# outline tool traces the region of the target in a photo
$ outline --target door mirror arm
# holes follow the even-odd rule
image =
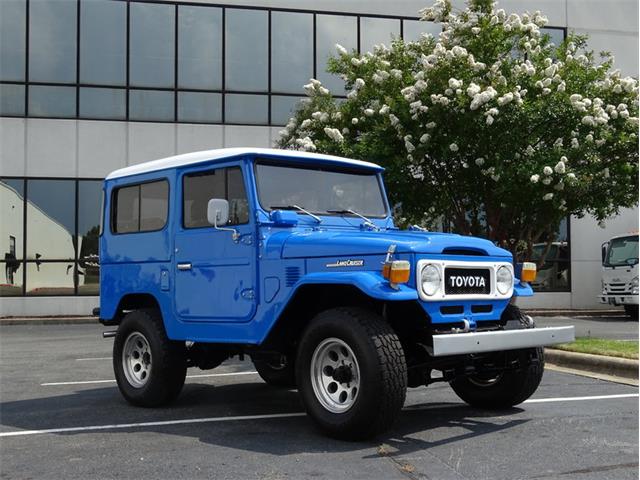
[[[237,243],[240,238],[240,233],[236,229],[228,227],[220,227],[219,224],[225,224],[228,222],[229,214],[229,205],[227,199],[214,199],[209,200],[207,207],[207,219],[214,229],[221,231],[228,231],[232,232],[232,240]]]

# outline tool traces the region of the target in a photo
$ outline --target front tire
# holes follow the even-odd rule
[[[346,307],[333,309],[322,312],[315,317],[305,331],[298,349],[296,364],[296,378],[299,391],[306,411],[319,428],[331,436],[343,439],[354,440],[370,438],[388,429],[397,417],[405,401],[407,382],[407,369],[403,350],[396,334],[379,315],[361,308]]]
[[[177,342],[169,340],[166,335],[161,317],[156,310],[146,309],[133,311],[126,315],[119,326],[114,342],[113,353],[113,366],[116,379],[120,391],[126,400],[133,405],[145,407],[156,407],[170,403],[178,396],[184,384],[186,373],[186,351],[184,342]]]
[[[519,367],[514,370],[507,370],[493,375],[480,374],[458,377],[451,382],[451,386],[456,394],[464,401],[472,406],[487,409],[504,409],[522,403],[534,393],[540,384],[544,370],[544,352],[542,348],[533,348],[504,352],[506,358],[505,364],[512,363],[513,359],[518,361]]]

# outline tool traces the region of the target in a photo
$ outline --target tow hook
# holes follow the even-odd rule
[[[468,333],[470,330],[470,322],[465,318],[461,320],[464,324],[464,327],[462,328],[454,328],[452,329],[453,333]]]

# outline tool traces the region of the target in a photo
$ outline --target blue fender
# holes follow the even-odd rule
[[[367,271],[359,271],[357,272],[340,272],[339,276],[331,272],[316,272],[305,275],[298,283],[298,286],[309,284],[332,284],[353,285],[370,297],[381,300],[396,301],[418,300],[418,294],[416,289],[399,283],[398,289],[391,288],[387,280],[379,273]]]
[[[522,282],[521,283],[517,278],[514,287],[513,296],[525,297],[529,297],[534,295],[532,288],[528,283]]]

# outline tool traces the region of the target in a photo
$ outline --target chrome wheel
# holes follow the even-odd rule
[[[132,332],[126,339],[122,353],[122,363],[125,376],[129,384],[135,388],[141,388],[147,383],[151,373],[152,361],[151,349],[148,341],[145,336],[138,332]]]
[[[311,360],[310,370],[312,387],[317,399],[325,409],[333,413],[343,413],[347,411],[355,404],[360,388],[360,374],[358,362],[351,348],[343,341],[337,338],[327,338],[316,347]]]

